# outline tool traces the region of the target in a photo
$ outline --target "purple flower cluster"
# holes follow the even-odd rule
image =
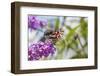
[[[45,26],[46,24],[47,26],[47,22],[45,21],[40,20],[35,16],[29,15],[28,18],[28,28],[36,30],[41,28]]]
[[[35,44],[33,44],[29,47],[28,52],[28,60],[30,61],[34,60],[38,60],[42,58],[43,57],[48,57],[49,55],[53,55],[55,53],[56,49],[52,43],[52,42],[48,40],[44,42],[41,41]]]

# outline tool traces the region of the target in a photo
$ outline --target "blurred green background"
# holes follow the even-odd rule
[[[65,21],[64,23],[64,27],[67,32],[61,40],[57,41],[56,46],[58,50],[58,52],[56,58],[57,59],[72,59],[87,58],[88,56],[88,23],[87,18],[81,17],[64,17]],[[56,23],[58,23],[57,21]]]

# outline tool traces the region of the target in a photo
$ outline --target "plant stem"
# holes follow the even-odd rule
[[[81,42],[79,35],[78,34],[77,38],[79,42],[81,47],[83,50],[84,52],[84,47]]]

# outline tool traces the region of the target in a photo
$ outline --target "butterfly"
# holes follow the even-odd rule
[[[58,39],[59,40],[61,38],[64,32],[62,29],[57,29],[59,30],[47,30],[44,34],[44,38],[43,36],[42,41],[47,40],[45,39],[49,39],[53,41],[53,43],[56,43]]]

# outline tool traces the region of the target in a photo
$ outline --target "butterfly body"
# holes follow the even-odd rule
[[[51,40],[52,40],[53,43],[56,43],[57,41],[58,40],[62,37],[63,33],[64,32],[60,29],[61,30],[55,30],[57,31],[52,30],[48,30],[44,33],[44,37],[40,40],[44,41],[48,39]]]

